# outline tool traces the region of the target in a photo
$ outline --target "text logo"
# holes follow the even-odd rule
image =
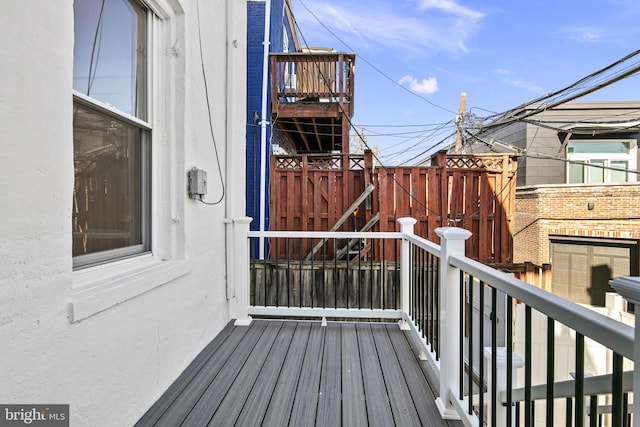
[[[13,404],[11,405],[0,405],[0,427],[30,426],[39,427],[69,427],[69,405],[63,404],[58,404],[46,405],[40,404],[18,405]]]

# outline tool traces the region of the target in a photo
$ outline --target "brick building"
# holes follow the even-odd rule
[[[614,277],[640,274],[640,184],[637,178],[638,153],[637,144],[639,132],[638,121],[640,102],[605,102],[599,103],[569,103],[550,110],[543,110],[524,121],[515,121],[482,134],[470,145],[473,151],[507,151],[521,154],[518,170],[513,236],[514,263],[531,262],[537,265],[551,264],[551,291],[577,302],[599,306],[604,305],[605,292],[609,291],[608,281]]]
[[[602,185],[555,185],[522,187],[517,190],[514,223],[514,262],[528,262],[540,265],[549,262],[552,266],[552,291],[577,302],[599,305],[604,304],[604,292],[608,290],[607,281],[614,277],[639,274],[638,255],[640,236],[640,183]]]

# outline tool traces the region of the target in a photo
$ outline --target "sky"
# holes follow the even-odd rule
[[[640,2],[635,0],[291,0],[302,45],[330,47],[337,51],[356,54],[354,127],[362,132],[384,165],[418,162],[444,146],[436,144],[455,132],[454,121],[459,109],[461,93],[466,93],[466,117],[488,117],[567,86],[640,48]],[[640,100],[640,76],[635,75],[577,101]]]

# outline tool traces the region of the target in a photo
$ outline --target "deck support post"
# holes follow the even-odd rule
[[[404,239],[404,236],[410,235],[414,236],[414,226],[417,222],[416,218],[408,217],[398,218],[398,222],[401,227],[401,233],[403,237],[401,241],[400,260],[400,301],[402,314],[402,318],[400,321],[400,328],[404,330],[408,330],[410,329],[405,319],[409,318],[410,310],[410,300],[409,296],[410,288],[410,261],[411,257],[410,250],[410,244],[408,240]]]
[[[439,396],[436,400],[436,404],[443,419],[461,419],[450,399],[458,399],[460,392],[460,340],[456,338],[461,334],[461,322],[460,303],[462,296],[460,280],[460,269],[450,265],[450,256],[465,256],[465,241],[473,234],[465,229],[454,227],[440,227],[435,230],[441,241],[440,296],[440,325],[439,336],[443,338],[441,342],[440,365],[440,389]]]
[[[250,268],[250,248],[248,235],[252,218],[248,217],[233,218],[233,233],[234,237],[233,254],[233,274],[230,276],[234,279],[235,311],[236,319],[235,326],[248,326],[252,320],[248,313],[249,305],[249,292],[250,278],[249,274]]]
[[[618,293],[630,303],[634,303],[636,307],[633,351],[634,369],[633,376],[633,392],[634,396],[640,396],[640,314],[637,307],[640,307],[640,277],[621,277],[609,281],[609,283],[614,289]],[[640,404],[634,404],[632,413],[633,427],[640,427]]]

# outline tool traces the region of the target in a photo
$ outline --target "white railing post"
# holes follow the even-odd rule
[[[460,378],[459,369],[460,348],[459,339],[461,324],[460,301],[462,297],[460,286],[460,270],[450,265],[449,260],[452,255],[465,256],[465,241],[473,234],[465,229],[453,227],[442,227],[435,230],[436,234],[440,237],[441,254],[440,279],[440,362],[440,391],[439,396],[436,400],[436,404],[443,419],[461,419],[451,402],[451,397],[458,399]]]
[[[233,218],[233,254],[234,260],[233,264],[234,268],[233,277],[235,280],[234,286],[235,292],[236,312],[236,316],[235,326],[248,326],[252,320],[248,313],[249,304],[250,266],[250,258],[248,233],[250,229],[252,218],[248,217]]]
[[[410,309],[410,300],[409,296],[410,292],[409,285],[410,287],[410,243],[403,237],[409,235],[414,235],[414,226],[417,221],[415,218],[409,217],[398,218],[401,229],[402,238],[401,242],[400,263],[400,299],[402,315],[400,322],[400,328],[406,330],[410,329],[406,322],[409,317]]]
[[[507,381],[507,351],[506,347],[496,347],[496,371],[497,384],[492,385],[492,376],[490,372],[492,360],[492,347],[484,347],[485,371],[485,377],[487,380],[487,395],[485,412],[487,419],[486,425],[507,426],[507,408],[500,403],[499,397],[502,392],[506,391]],[[516,354],[512,352],[512,381],[511,383],[513,388],[517,388],[517,369],[524,367],[524,361]],[[492,395],[491,390],[495,387],[498,398],[497,406],[496,422],[492,423],[492,412],[490,408],[492,407]],[[516,425],[515,415],[515,411],[511,410],[511,425]]]
[[[636,307],[635,322],[633,352],[634,365],[633,382],[633,389],[634,401],[632,418],[634,427],[640,427],[640,404],[636,403],[636,396],[640,396],[640,311]],[[618,293],[629,302],[634,304],[640,308],[640,277],[621,277],[610,281],[609,283],[614,289]]]

